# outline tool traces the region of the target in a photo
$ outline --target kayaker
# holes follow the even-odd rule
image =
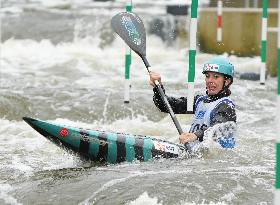
[[[224,123],[230,121],[236,122],[235,104],[229,96],[231,95],[230,86],[233,82],[234,72],[234,67],[226,57],[214,57],[204,63],[202,72],[205,76],[206,95],[199,95],[195,96],[193,108],[194,118],[189,132],[185,132],[180,135],[179,138],[180,143],[191,147],[203,141],[205,131],[209,128],[219,123]],[[163,88],[160,74],[156,72],[150,72],[150,83],[154,88],[154,93],[153,100],[155,105],[163,112],[168,112],[155,86],[155,80],[158,80]],[[167,98],[175,114],[187,114],[187,98],[185,97],[176,98],[167,96]],[[225,138],[224,137],[217,140],[223,148],[234,148],[235,144],[235,139],[232,135]]]

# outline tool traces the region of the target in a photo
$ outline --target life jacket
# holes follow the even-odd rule
[[[211,120],[212,121],[215,117],[215,113],[216,115],[217,108],[221,103],[225,103],[232,107],[234,109],[235,105],[232,100],[228,97],[223,97],[214,101],[209,102],[205,102],[205,100],[207,96],[201,96],[197,98],[197,99],[194,106],[195,110],[194,118],[189,132],[193,133],[200,129],[204,129],[204,130],[210,127]],[[223,136],[218,138],[217,140],[220,145],[224,148],[234,148],[235,144],[235,139],[233,135],[228,136]],[[188,143],[188,147],[191,148],[199,144],[199,140],[196,140],[196,141]]]

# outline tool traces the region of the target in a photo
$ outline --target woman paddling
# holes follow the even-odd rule
[[[235,105],[229,96],[231,95],[230,86],[233,82],[234,72],[234,67],[226,57],[214,57],[204,64],[202,73],[205,75],[206,95],[199,95],[195,96],[193,108],[194,118],[189,132],[182,133],[179,138],[180,143],[185,145],[190,148],[198,144],[203,141],[204,135],[206,130],[215,125],[231,121],[236,123],[236,118]],[[154,94],[153,99],[156,106],[163,112],[168,112],[164,102],[162,100],[160,95],[155,87],[155,81],[157,80],[161,83],[161,77],[159,73],[154,72],[150,72],[150,83],[154,88]],[[185,97],[176,98],[166,96],[175,114],[187,114],[187,98]],[[233,135],[230,136],[219,138],[218,141],[223,148],[234,148],[235,144],[235,140]]]

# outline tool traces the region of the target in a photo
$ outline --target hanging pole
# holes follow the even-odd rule
[[[218,0],[217,9],[217,42],[220,43],[222,42],[222,9],[223,5],[222,0]]]
[[[194,96],[194,86],[195,72],[195,68],[196,48],[196,44],[197,24],[197,16],[198,0],[192,0],[191,9],[191,16],[189,33],[189,40],[190,44],[189,53],[189,62],[188,81],[188,93],[187,97],[188,101],[187,106],[187,111],[188,113],[192,113],[193,112]]]
[[[265,84],[266,66],[266,58],[267,40],[267,26],[268,8],[268,0],[263,0],[263,8],[262,23],[262,27],[261,44],[261,61],[260,78],[260,84],[264,85]]]
[[[253,2],[253,6],[254,8],[258,8],[258,0],[254,0]]]
[[[250,0],[245,0],[244,5],[245,3],[244,7],[245,5],[245,8],[249,8],[250,6]]]
[[[129,103],[130,99],[130,86],[131,88],[130,79],[130,75],[131,57],[131,51],[130,47],[126,45],[125,63],[125,83],[124,88],[125,86],[124,93],[124,103]],[[132,12],[132,0],[128,0],[126,4],[126,12]]]
[[[278,88],[277,107],[276,124],[277,130],[276,135],[278,135],[276,141],[276,178],[275,187],[276,189],[274,197],[274,204],[280,204],[280,135],[279,137],[280,133],[280,1],[278,1],[278,69],[277,73],[278,79]]]

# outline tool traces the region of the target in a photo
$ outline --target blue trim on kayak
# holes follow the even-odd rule
[[[97,158],[99,151],[99,145],[100,143],[98,137],[100,133],[97,131],[89,131],[90,136],[90,140],[89,153],[91,156],[94,156],[94,158]]]
[[[131,162],[135,159],[135,152],[134,148],[135,142],[135,138],[133,136],[129,135],[127,135],[126,138],[125,146],[126,150],[126,161]]]
[[[117,157],[117,143],[116,145],[117,138],[117,134],[113,133],[109,133],[108,135],[107,133],[108,150],[107,161],[110,163],[116,163]]]
[[[143,151],[144,161],[147,161],[151,159],[152,158],[152,154],[153,142],[150,138],[144,138],[144,142]]]

